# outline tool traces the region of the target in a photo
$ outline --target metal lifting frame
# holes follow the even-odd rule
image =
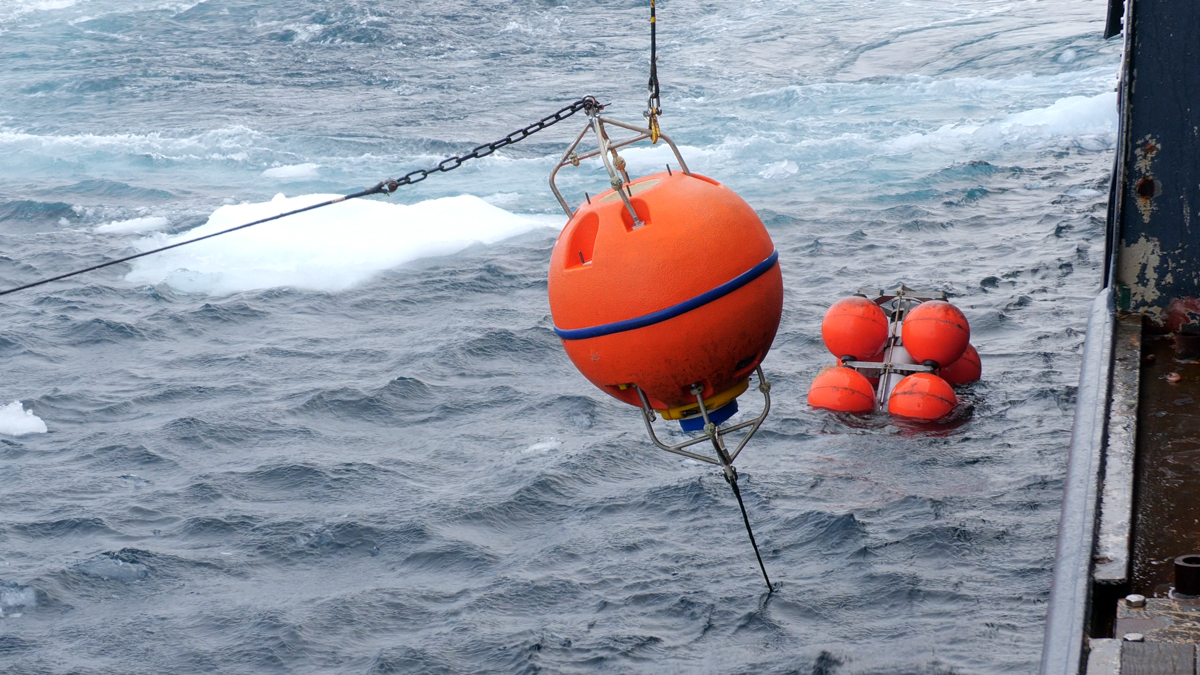
[[[599,116],[603,106],[585,108],[589,121],[568,148],[560,161],[552,171],[549,178],[549,184],[557,199],[570,219],[574,213],[556,185],[555,178],[559,170],[567,165],[578,166],[582,160],[600,156],[609,175],[611,188],[620,196],[632,218],[635,228],[642,224],[631,202],[627,190],[630,180],[625,168],[625,161],[616,154],[617,149],[645,140],[653,140],[653,135],[650,129]],[[596,135],[598,148],[580,155],[574,152],[590,130]],[[667,135],[660,132],[658,136],[669,145],[683,173],[690,176],[690,172],[677,147]],[[636,136],[614,142],[608,136],[606,124],[635,132]]]

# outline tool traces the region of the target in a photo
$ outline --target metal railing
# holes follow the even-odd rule
[[[1101,473],[1111,379],[1115,315],[1114,292],[1110,285],[1100,293],[1092,304],[1085,341],[1058,533],[1053,579],[1046,621],[1040,673],[1044,675],[1078,675],[1084,663],[1084,646],[1091,606],[1091,580],[1093,550],[1097,534]]]

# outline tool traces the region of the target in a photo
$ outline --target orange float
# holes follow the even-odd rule
[[[979,380],[981,376],[981,360],[979,354],[973,346],[969,345],[961,357],[951,365],[941,369],[940,376],[952,385],[966,384]]]
[[[828,350],[836,357],[853,356],[859,359],[864,359],[880,352],[888,337],[888,319],[883,310],[868,298],[855,296],[835,302],[824,316],[821,327],[822,339]]]
[[[623,195],[610,190],[588,200],[575,211],[556,242],[549,266],[549,300],[555,331],[576,368],[597,387],[627,404],[641,406],[638,388],[647,396],[649,405],[669,419],[694,418],[698,403],[692,387],[698,384],[715,424],[736,410],[735,399],[768,352],[780,323],[783,295],[782,278],[774,245],[755,211],[732,190],[705,176],[670,171],[647,176],[622,185]]]
[[[808,393],[807,402],[812,406],[836,411],[858,413],[871,411],[876,403],[873,386],[864,375],[850,368],[840,366],[827,368],[813,380]]]
[[[922,372],[910,375],[901,380],[892,391],[888,400],[888,411],[893,414],[904,417],[926,420],[935,420],[947,416],[958,402],[952,387],[943,379],[931,373]]]
[[[962,312],[951,304],[940,300],[931,300],[917,305],[903,317],[902,341],[908,352],[918,364],[931,360],[942,366],[953,364],[963,355],[969,343],[970,332],[968,323]]]

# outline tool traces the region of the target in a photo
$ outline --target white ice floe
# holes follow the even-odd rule
[[[0,582],[0,618],[20,618],[23,613],[15,610],[35,607],[37,603],[37,593],[32,587],[16,584]]]
[[[0,434],[12,436],[18,436],[36,433],[47,433],[47,427],[43,420],[38,417],[31,411],[26,411],[19,400],[0,408]]]
[[[142,217],[128,220],[109,222],[94,229],[94,233],[137,233],[164,229],[171,222],[165,217]]]
[[[125,582],[132,582],[146,578],[150,572],[147,567],[139,563],[132,563],[105,555],[83,562],[75,568],[89,575],[106,579]]]
[[[165,282],[179,291],[220,294],[286,286],[314,290],[341,291],[379,272],[423,257],[451,255],[477,243],[492,244],[542,227],[562,227],[561,217],[517,215],[492,205],[475,196],[464,195],[404,205],[369,199],[350,200],[137,260],[126,279],[135,283],[156,284]],[[204,225],[179,235],[154,234],[133,243],[137,249],[146,250],[208,234],[263,218],[329,200],[336,195],[316,194],[287,198],[280,194],[269,202],[221,206]]]
[[[922,148],[932,148],[944,151],[957,151],[970,146],[981,146],[995,148],[1016,145],[1034,148],[1063,142],[1090,150],[1101,150],[1111,146],[1115,138],[1118,120],[1116,92],[1108,92],[1095,96],[1072,96],[1060,99],[1050,106],[1011,114],[997,121],[983,124],[947,124],[932,132],[907,135],[893,140],[888,144],[893,151],[907,151]]]

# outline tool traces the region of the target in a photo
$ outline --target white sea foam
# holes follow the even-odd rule
[[[36,591],[31,587],[13,584],[7,584],[0,588],[0,607],[7,609],[17,607],[29,607],[37,604]]]
[[[783,160],[783,161],[772,163],[766,166],[759,174],[762,178],[771,179],[780,178],[796,174],[799,170],[798,164],[790,160]]]
[[[121,154],[144,155],[152,158],[174,160],[197,159],[245,161],[245,147],[254,147],[256,141],[262,138],[261,133],[241,125],[234,125],[187,136],[175,136],[154,132],[149,133],[44,135],[12,130],[0,131],[0,146],[20,151],[30,151],[56,157],[76,157],[80,151],[100,151]]]
[[[26,411],[19,400],[0,408],[0,434],[12,436],[19,436],[36,433],[47,433],[47,428],[45,422],[30,411]]]
[[[137,233],[163,229],[170,224],[169,219],[162,217],[144,217],[127,220],[110,222],[95,228],[94,233]]]
[[[136,283],[155,284],[164,282],[181,291],[219,294],[285,286],[324,291],[341,291],[381,271],[424,257],[454,254],[476,243],[490,244],[539,228],[562,225],[561,218],[512,214],[473,196],[465,195],[403,205],[366,199],[348,201],[257,226],[136,261],[127,279]],[[133,243],[140,251],[209,234],[255,220],[325,201],[335,195],[315,194],[286,198],[281,193],[269,202],[221,206],[204,225],[179,235],[154,234]]]
[[[550,437],[533,444],[524,449],[523,453],[529,454],[532,453],[541,453],[560,448],[563,444],[561,440],[553,437]]]
[[[514,21],[509,21],[505,27],[500,30],[501,33],[513,32],[514,31],[529,35],[533,34],[533,29],[527,25]]]
[[[668,145],[664,142],[654,145],[641,144],[627,147],[620,151],[621,156],[626,159],[631,173],[646,174],[665,171],[668,164],[678,170],[678,161]],[[680,145],[678,149],[692,171],[705,171],[730,160],[745,143],[744,139],[732,138],[720,144],[709,146],[694,146]],[[599,159],[592,159],[595,163],[599,167]]]
[[[1049,135],[1070,136],[1092,134],[1115,133],[1118,121],[1117,92],[1107,92],[1094,97],[1074,96],[1060,99],[1051,106],[1010,115],[998,124],[1002,127],[1039,127]]]
[[[520,200],[520,194],[516,192],[498,192],[487,196],[483,197],[484,201],[501,208],[510,207],[516,205]]]
[[[63,9],[71,7],[77,4],[78,0],[5,0],[0,2],[0,23],[8,22],[30,13]]]
[[[280,166],[268,169],[262,172],[262,176],[267,178],[293,180],[317,178],[319,175],[319,165],[311,163],[304,163],[297,165]]]

